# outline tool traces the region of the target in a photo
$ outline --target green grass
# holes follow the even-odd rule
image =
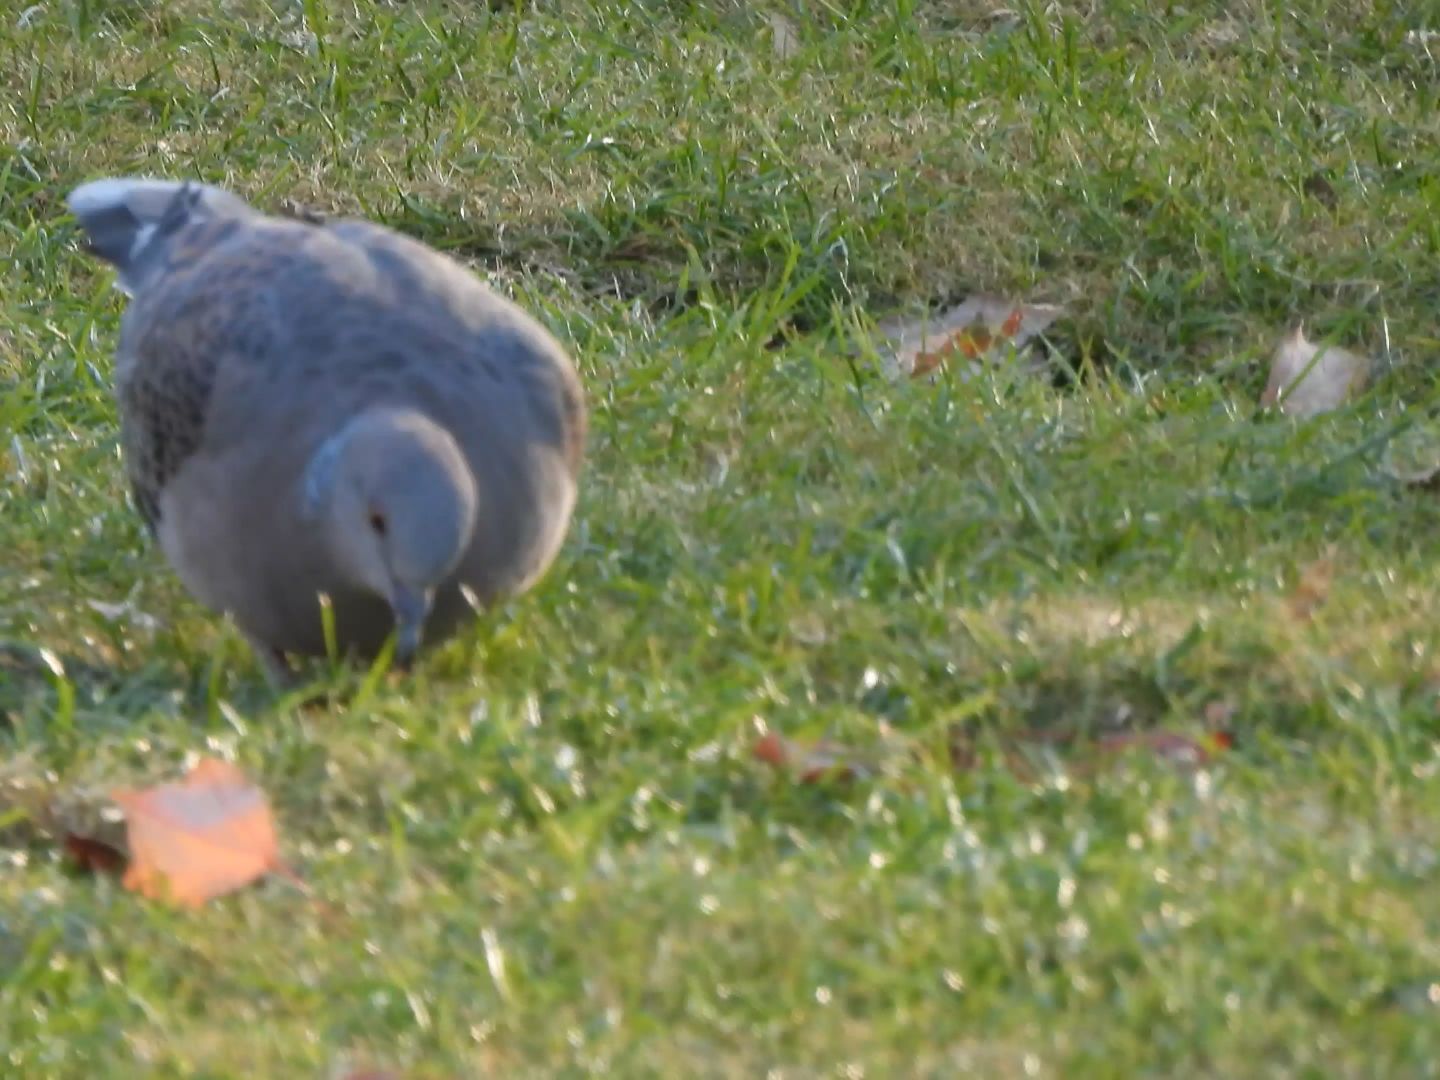
[[[1434,411],[1440,301],[1440,22],[1427,5],[1346,2],[1048,5],[947,2],[411,4],[11,0],[0,15],[0,257],[11,267],[0,303],[0,940],[0,1071],[17,1076],[323,1076],[364,1061],[427,1076],[1420,1076],[1440,1061],[1440,746],[1435,495],[1394,482],[1381,465],[1387,440]],[[594,415],[582,500],[565,555],[542,585],[396,681],[320,671],[327,705],[272,698],[237,634],[188,600],[126,506],[109,379],[121,301],[79,248],[61,197],[77,181],[120,171],[203,176],[257,201],[369,214],[461,256],[548,322],[575,351]],[[110,787],[167,779],[202,752],[233,756],[272,794],[288,854],[329,909],[275,884],[179,914],[68,869],[54,830],[98,817]],[[1079,377],[887,383],[863,347],[863,322],[979,289],[1071,305],[1055,345]],[[1214,703],[1232,709],[1237,748],[1197,775],[1137,755],[1092,771],[953,770],[942,748],[957,719],[1002,736],[1037,730],[1199,730]],[[1377,380],[1354,406],[1303,426],[1253,412],[1274,338],[1300,316],[1311,330],[1377,357]],[[795,739],[831,737],[886,761],[878,776],[800,786],[750,760],[757,720]],[[1309,620],[1289,610],[1302,567],[1330,552],[1335,583]],[[776,57],[766,19],[778,12],[797,28],[798,53]]]

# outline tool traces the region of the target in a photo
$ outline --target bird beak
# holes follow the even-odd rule
[[[429,612],[433,595],[431,591],[417,591],[398,584],[393,587],[390,599],[396,630],[395,660],[402,667],[408,667],[418,651],[422,641],[424,624]]]

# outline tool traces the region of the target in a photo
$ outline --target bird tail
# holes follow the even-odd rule
[[[139,277],[138,270],[152,251],[157,238],[187,223],[196,213],[231,214],[251,212],[242,199],[220,188],[193,182],[124,177],[93,180],[77,187],[68,195],[67,204],[84,229],[91,252],[118,268],[121,287],[132,293]]]

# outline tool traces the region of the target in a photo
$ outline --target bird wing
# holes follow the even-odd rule
[[[198,222],[179,236],[164,270],[126,310],[117,359],[117,391],[125,462],[135,505],[153,536],[159,531],[162,493],[184,464],[204,446],[217,382],[228,365],[251,366],[273,361],[274,324],[261,283],[276,269],[263,247],[245,243],[243,233],[249,226],[228,222]]]
[[[579,471],[589,427],[579,376],[563,348],[533,317],[491,291],[481,280],[455,260],[409,236],[365,220],[339,219],[325,223],[325,232],[364,252],[375,268],[399,292],[411,313],[422,312],[429,325],[453,328],[453,347],[466,356],[469,372],[489,374],[483,393],[494,395],[496,379],[516,379],[517,405],[531,414],[532,435],[555,438],[572,473]]]

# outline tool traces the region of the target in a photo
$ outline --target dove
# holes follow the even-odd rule
[[[191,181],[129,177],[92,180],[71,190],[67,201],[94,255],[115,267],[117,285],[128,297],[115,354],[115,385],[123,460],[135,508],[183,585],[200,604],[232,618],[273,680],[289,681],[292,658],[327,653],[327,624],[341,653],[374,659],[394,634],[394,658],[402,665],[459,629],[471,611],[524,592],[543,576],[563,545],[577,496],[588,421],[580,381],[567,352],[537,320],[487,287],[455,260],[400,232],[361,219],[299,220],[266,215],[229,190]]]

